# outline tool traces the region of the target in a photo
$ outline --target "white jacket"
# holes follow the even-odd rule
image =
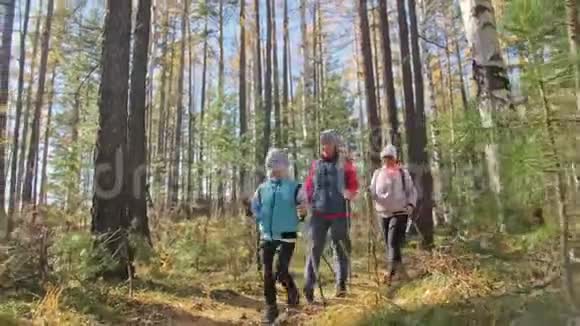
[[[416,208],[417,194],[412,178],[406,169],[402,168],[390,169],[383,167],[374,171],[371,183],[370,190],[375,206],[376,211],[382,215],[390,216],[395,213],[407,211],[407,206],[411,205]],[[403,182],[401,172],[405,180],[405,187],[403,187]]]

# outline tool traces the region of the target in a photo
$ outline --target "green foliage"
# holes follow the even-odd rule
[[[83,178],[82,171],[92,170],[93,159],[92,155],[98,123],[98,112],[97,105],[100,52],[95,50],[95,44],[101,44],[101,22],[102,12],[96,11],[87,13],[80,10],[64,16],[59,36],[60,42],[56,47],[58,60],[67,64],[59,65],[58,73],[62,75],[62,80],[58,84],[51,139],[49,182],[48,186],[51,196],[57,205],[66,206],[70,213],[76,213],[83,200],[88,199],[88,189],[89,180]],[[78,130],[77,139],[72,138],[74,129]],[[75,108],[78,108],[79,116],[75,117]],[[81,26],[78,21],[83,21]],[[85,189],[80,187],[85,184]]]
[[[86,281],[94,278],[100,273],[107,270],[112,270],[116,264],[115,260],[104,246],[87,232],[71,232],[58,235],[50,249],[50,253],[54,260],[52,265],[54,270],[55,277],[61,282],[66,282],[67,280]]]
[[[536,326],[553,324],[554,325],[563,325],[571,316],[566,305],[562,304],[563,299],[556,295],[544,293],[540,297],[524,296],[512,296],[493,298],[486,298],[472,302],[435,306],[425,306],[411,312],[403,311],[392,308],[386,308],[370,316],[358,325],[405,326],[425,325],[434,326],[461,325],[474,325],[478,326],[495,325],[525,325]]]
[[[85,284],[82,286],[73,286],[66,288],[63,292],[62,297],[63,297],[61,305],[68,309],[84,315],[92,320],[90,324],[94,324],[100,321],[104,321],[110,324],[117,324],[121,321],[119,309],[110,303],[111,299],[110,294],[110,289],[104,284],[94,283],[96,284]]]
[[[145,237],[137,233],[131,232],[129,235],[129,243],[134,253],[134,262],[142,264],[150,264],[154,263],[157,257],[156,253]]]
[[[0,314],[0,323],[1,325],[10,326],[15,326],[19,325],[19,323],[17,319],[13,316],[6,314]]]
[[[320,114],[321,118],[321,130],[330,129],[334,129],[340,132],[344,135],[348,135],[352,130],[353,124],[350,117],[353,113],[354,99],[346,87],[342,84],[343,82],[340,75],[336,74],[330,74],[325,84],[326,88],[324,93],[325,95],[322,104],[322,109]]]
[[[5,325],[4,322],[13,322],[17,321],[17,318],[29,317],[29,313],[33,305],[30,303],[31,297],[16,297],[12,297],[4,298],[0,301],[0,325]]]
[[[506,31],[519,39],[524,40],[528,43],[528,50],[536,49],[540,46],[552,43],[554,39],[565,37],[565,21],[561,18],[565,16],[564,6],[564,2],[557,2],[546,0],[512,0],[507,3],[506,11],[503,20],[503,26]]]
[[[288,130],[289,139],[296,138],[297,142],[296,156],[298,157],[297,167],[299,172],[301,172],[300,178],[304,177],[304,173],[308,170],[313,155],[318,156],[318,149],[314,147],[318,140],[320,131],[328,129],[335,129],[343,136],[346,143],[352,145],[357,143],[355,130],[358,126],[358,122],[352,118],[354,111],[354,97],[346,86],[342,77],[339,73],[329,72],[326,77],[323,101],[317,109],[316,102],[314,98],[307,99],[311,108],[316,108],[319,112],[320,123],[317,131],[315,128],[315,116],[313,111],[306,114],[306,122],[303,115],[297,113],[303,110],[301,101],[297,101],[292,108],[294,116],[296,120],[296,130]],[[295,96],[296,100],[302,98],[302,88],[298,88]],[[308,137],[305,139],[302,132],[303,125],[307,126]]]
[[[497,223],[497,209],[494,196],[489,189],[484,154],[485,147],[491,137],[481,126],[478,112],[472,106],[468,112],[459,109],[437,113],[433,126],[438,141],[439,161],[444,189],[443,200],[453,208],[454,223],[465,228],[494,229]],[[506,121],[495,129],[493,137],[500,150],[500,156],[503,209],[509,231],[523,231],[531,226],[532,210],[543,206],[545,186],[544,168],[547,164],[545,153],[545,128],[530,128],[528,123],[537,123],[533,114],[527,114],[527,121],[521,123],[510,113],[502,113],[500,120]]]

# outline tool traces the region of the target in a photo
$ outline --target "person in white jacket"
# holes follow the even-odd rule
[[[383,233],[387,250],[387,260],[388,266],[384,281],[391,284],[396,274],[401,279],[407,279],[408,277],[402,263],[402,247],[404,243],[407,223],[415,208],[417,200],[417,193],[411,177],[407,169],[403,168],[399,163],[397,156],[397,149],[392,145],[387,145],[380,154],[383,161],[383,166],[374,171],[370,187],[370,191]]]

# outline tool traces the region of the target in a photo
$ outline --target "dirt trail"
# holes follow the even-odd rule
[[[141,325],[146,321],[150,324],[179,325],[261,325],[262,310],[264,305],[263,298],[260,294],[261,288],[256,283],[252,291],[237,291],[229,289],[215,289],[207,291],[198,296],[189,296],[175,297],[173,301],[166,298],[158,298],[146,292],[138,294],[134,298],[136,306],[140,304],[142,309],[138,309],[130,324]],[[326,277],[323,292],[325,297],[326,307],[322,303],[319,289],[315,290],[316,303],[312,305],[307,305],[302,296],[300,307],[293,309],[288,309],[285,303],[285,291],[279,286],[278,297],[279,307],[281,314],[278,325],[316,325],[320,324],[341,325],[351,325],[355,323],[357,317],[361,317],[370,309],[386,302],[386,290],[384,286],[377,286],[376,279],[374,272],[370,274],[366,271],[353,273],[350,285],[350,291],[346,298],[334,298],[334,288],[330,278]],[[417,259],[410,259],[409,266],[417,264]],[[418,275],[417,271],[411,271],[411,275]]]

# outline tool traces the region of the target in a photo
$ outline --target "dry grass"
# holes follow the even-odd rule
[[[12,309],[10,315],[29,320],[40,325],[136,325],[149,324],[200,325],[254,325],[258,323],[263,305],[262,287],[254,265],[255,245],[252,225],[243,219],[201,219],[192,221],[172,222],[160,222],[154,231],[155,251],[150,259],[137,263],[137,277],[131,292],[127,283],[114,285],[101,282],[68,282],[44,289],[38,298],[21,295],[13,300],[22,300],[18,310]],[[482,253],[475,251],[463,242],[452,242],[448,239],[431,255],[408,248],[406,255],[411,275],[415,280],[399,288],[394,298],[389,298],[386,287],[376,283],[374,272],[368,273],[367,266],[365,230],[357,226],[358,236],[354,241],[357,258],[353,263],[354,269],[350,297],[343,299],[333,299],[333,277],[325,265],[321,265],[321,273],[325,282],[324,291],[329,306],[303,307],[286,319],[285,325],[349,325],[366,324],[369,318],[382,311],[401,316],[411,316],[427,307],[453,304],[459,301],[469,302],[516,289],[532,278],[542,279],[548,272],[537,267],[531,268],[530,260],[548,260],[552,259],[538,250],[528,251],[529,245],[522,246],[520,240],[500,241],[491,252]],[[292,270],[300,287],[303,283],[304,244],[301,240],[296,251]],[[378,245],[377,257],[382,266],[382,245]],[[280,303],[284,301],[284,290],[279,290]],[[11,310],[0,304],[0,313]],[[525,255],[514,255],[519,251],[524,250]]]

